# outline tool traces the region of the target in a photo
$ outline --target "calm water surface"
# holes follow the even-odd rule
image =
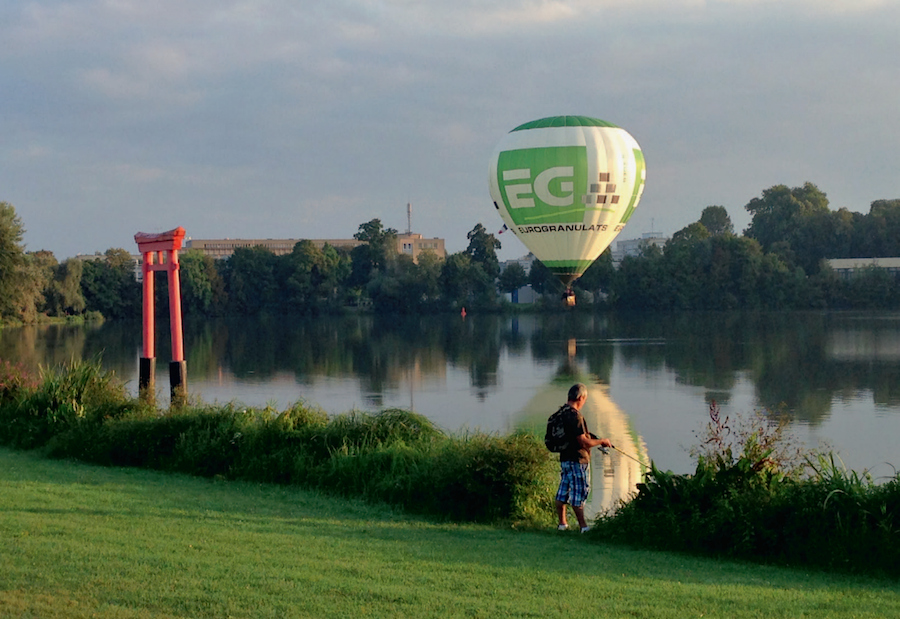
[[[451,432],[477,429],[499,433],[542,428],[548,415],[564,401],[568,385],[580,380],[592,388],[584,413],[593,432],[608,437],[630,457],[678,472],[694,470],[689,451],[708,419],[708,401],[716,400],[725,415],[780,409],[790,414],[792,435],[808,446],[831,445],[849,469],[870,469],[875,476],[892,475],[900,457],[900,314],[846,313],[790,313],[756,314],[720,313],[712,314],[642,315],[575,314],[509,317],[490,316],[297,318],[210,321],[184,324],[189,394],[209,402],[237,401],[252,406],[274,405],[280,410],[301,399],[335,414],[355,409],[412,408]],[[0,329],[0,357],[35,367],[101,355],[104,366],[117,372],[135,392],[141,344],[140,323],[88,327],[29,327]],[[629,492],[640,478],[640,465],[616,452],[594,458],[592,510],[601,509]],[[159,333],[157,371],[161,403],[167,402],[168,334]]]

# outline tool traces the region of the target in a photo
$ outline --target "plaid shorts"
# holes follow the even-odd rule
[[[574,507],[581,507],[587,499],[590,489],[590,479],[589,464],[581,464],[577,462],[569,462],[565,461],[560,463],[561,467],[560,482],[558,491],[556,496],[556,500],[564,503],[568,503]]]

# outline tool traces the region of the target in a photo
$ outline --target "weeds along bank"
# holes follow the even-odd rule
[[[870,475],[846,470],[832,454],[811,452],[798,447],[785,435],[786,423],[761,414],[737,419],[722,417],[714,401],[710,407],[710,421],[705,434],[692,451],[698,462],[694,475],[681,475],[651,467],[631,501],[597,520],[594,531],[608,541],[619,541],[650,548],[844,571],[900,575],[900,478],[896,475],[877,484]]]
[[[320,410],[299,404],[282,411],[225,406],[198,406],[162,411],[131,398],[121,384],[94,363],[77,363],[32,377],[15,366],[0,361],[0,443],[24,449],[40,449],[51,457],[72,458],[103,465],[134,466],[211,477],[296,485],[396,505],[408,511],[461,521],[492,521],[528,526],[551,525],[558,465],[536,437],[520,434],[503,437],[475,434],[449,437],[418,414],[390,409],[377,414],[354,412],[329,418]],[[598,520],[589,538],[669,550],[855,572],[877,572],[900,576],[900,477],[875,482],[867,475],[844,470],[828,455],[794,451],[781,435],[783,427],[762,416],[743,427],[720,417],[713,404],[709,431],[695,450],[698,465],[693,475],[678,475],[652,466],[634,498]]]
[[[129,396],[123,385],[101,370],[99,363],[81,362],[46,372],[39,380],[8,364],[0,365],[0,443],[26,449],[41,449],[54,458],[73,458],[100,465],[131,466],[228,479],[289,484],[396,505],[408,511],[463,521],[502,521],[531,526],[550,523],[556,467],[542,443],[532,436],[520,434],[503,437],[476,434],[448,436],[423,417],[404,410],[386,410],[378,414],[353,412],[329,418],[319,409],[298,404],[280,412],[271,408],[247,408],[232,404],[221,406],[192,406],[162,411]]]

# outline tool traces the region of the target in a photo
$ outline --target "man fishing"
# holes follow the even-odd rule
[[[583,534],[590,529],[584,517],[584,505],[590,491],[590,450],[594,447],[612,447],[611,441],[606,438],[596,438],[589,431],[585,420],[580,411],[588,396],[587,386],[578,382],[569,389],[567,403],[562,406],[559,411],[562,415],[568,445],[560,453],[561,474],[559,487],[556,496],[556,507],[558,518],[558,529],[562,531],[568,529],[566,504],[570,504]]]

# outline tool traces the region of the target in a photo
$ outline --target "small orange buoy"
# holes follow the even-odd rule
[[[465,318],[467,314],[465,307],[464,306],[461,310],[461,317]]]

